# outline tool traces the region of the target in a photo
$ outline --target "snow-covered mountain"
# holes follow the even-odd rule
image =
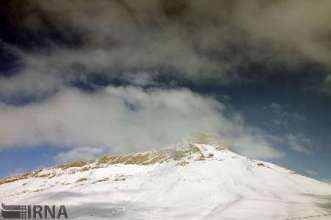
[[[175,219],[238,220],[299,219],[306,216],[308,220],[331,220],[331,185],[302,176],[294,172],[270,163],[249,159],[216,144],[203,144],[187,143],[179,147],[118,156],[104,157],[94,161],[79,161],[14,177],[0,179],[0,202],[7,204],[58,204],[65,205],[70,219],[152,219],[168,220]]]

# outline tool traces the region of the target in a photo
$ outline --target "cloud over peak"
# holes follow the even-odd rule
[[[264,137],[262,132],[246,126],[238,116],[234,117],[227,116],[224,105],[216,100],[196,94],[186,89],[158,89],[144,90],[140,88],[131,86],[127,87],[107,87],[104,91],[92,94],[80,92],[79,90],[65,90],[45,102],[32,104],[21,107],[8,106],[4,105],[0,106],[0,120],[8,126],[0,128],[0,146],[33,146],[49,144],[81,152],[79,148],[86,149],[90,148],[94,155],[96,149],[100,148],[99,153],[110,152],[126,152],[157,147],[163,147],[173,143],[194,133],[202,131],[217,134],[227,142],[240,148],[247,144],[245,153],[258,157],[277,157],[281,154],[272,147]],[[261,156],[259,149],[264,149]]]

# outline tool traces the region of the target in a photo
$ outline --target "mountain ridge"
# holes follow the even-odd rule
[[[285,168],[266,162],[247,158],[231,151],[227,147],[216,144],[206,144],[187,142],[175,145],[171,148],[99,158],[91,161],[75,162],[35,172],[22,178],[0,185],[0,193],[4,203],[14,204],[28,202],[34,204],[66,204],[71,219],[199,219],[234,219],[281,220],[303,216],[328,215],[331,211],[331,186],[313,179],[305,177]],[[326,220],[329,216],[323,216],[317,220]]]
[[[184,165],[181,160],[194,155],[198,157],[197,159],[203,160],[207,157],[211,157],[211,155],[204,155],[199,148],[195,144],[191,142],[185,143],[178,143],[175,146],[161,149],[154,149],[146,151],[141,152],[137,152],[122,154],[107,156],[103,156],[93,160],[78,160],[69,162],[51,167],[47,168],[39,169],[29,172],[21,174],[0,178],[0,185],[22,179],[33,177],[53,177],[55,173],[51,171],[62,170],[66,170],[72,168],[74,168],[79,171],[85,171],[89,169],[94,169],[103,167],[108,165],[121,164],[152,165],[150,164],[161,163],[169,161],[172,159],[179,162],[179,164]],[[215,149],[222,150],[228,149],[227,147],[223,147],[216,145]],[[49,175],[47,175],[46,171],[50,171]],[[182,145],[178,148],[179,144]]]

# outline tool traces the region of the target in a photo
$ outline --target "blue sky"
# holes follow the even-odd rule
[[[331,2],[313,3],[305,0],[298,4],[288,1],[270,1],[266,5],[257,0],[251,1],[249,5],[244,1],[207,0],[201,3],[157,0],[154,5],[149,2],[97,1],[89,4],[83,1],[77,1],[71,4],[61,0],[55,5],[38,0],[34,2],[14,0],[0,4],[0,138],[0,177],[55,165],[70,160],[95,158],[107,154],[137,151],[166,146],[199,131],[214,133],[233,146],[233,150],[251,157],[274,162],[308,176],[327,181],[331,180],[331,136],[331,73],[330,25]]]

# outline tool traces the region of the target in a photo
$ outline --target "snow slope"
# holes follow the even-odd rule
[[[82,161],[6,179],[0,180],[0,202],[7,204],[62,204],[66,205],[70,219],[158,219],[162,220],[181,219],[198,219],[237,220],[300,219],[305,216],[309,220],[331,220],[331,185],[302,176],[284,168],[268,163],[249,159],[216,145],[186,144],[180,148],[110,157],[105,157],[95,161]]]

